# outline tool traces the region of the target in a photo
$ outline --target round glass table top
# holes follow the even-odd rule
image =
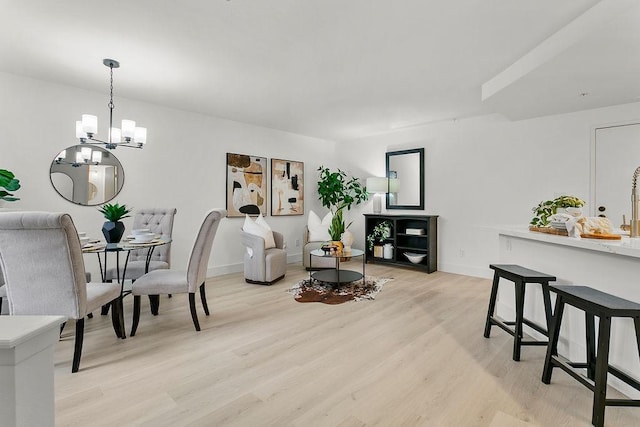
[[[350,251],[332,252],[326,252],[321,249],[315,249],[310,252],[311,255],[319,257],[334,257],[332,258],[341,257],[356,257],[365,255],[363,250],[357,249],[351,249]]]

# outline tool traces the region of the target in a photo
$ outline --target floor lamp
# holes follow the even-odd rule
[[[370,177],[366,179],[366,188],[368,193],[373,194],[373,214],[381,214],[381,195],[387,193],[388,189],[388,179],[384,177]]]

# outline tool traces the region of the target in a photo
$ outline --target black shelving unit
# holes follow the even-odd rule
[[[423,270],[429,273],[437,271],[437,215],[397,215],[375,214],[365,214],[365,233],[366,262],[371,263],[381,263],[400,265]],[[388,259],[374,256],[373,250],[369,250],[366,240],[366,235],[370,234],[376,225],[384,221],[390,221],[392,225],[391,236],[383,243],[391,243],[394,248],[392,258]],[[420,263],[414,264],[404,255],[406,253],[426,254]],[[423,234],[407,234],[407,229],[423,230]]]

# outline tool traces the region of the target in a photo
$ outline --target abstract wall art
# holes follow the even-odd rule
[[[243,217],[247,214],[252,215],[267,214],[267,158],[242,154],[227,153],[227,175],[226,208],[228,217]]]
[[[294,215],[304,215],[304,162],[276,159],[271,159],[271,215],[275,216]]]

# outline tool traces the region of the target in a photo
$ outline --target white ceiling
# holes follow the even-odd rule
[[[346,140],[432,122],[498,112],[517,119],[637,101],[640,94],[640,7],[635,0],[277,0],[0,0],[0,71],[108,93],[108,70],[101,64],[104,57],[119,59],[122,67],[115,72],[115,97],[121,96],[321,138]]]

